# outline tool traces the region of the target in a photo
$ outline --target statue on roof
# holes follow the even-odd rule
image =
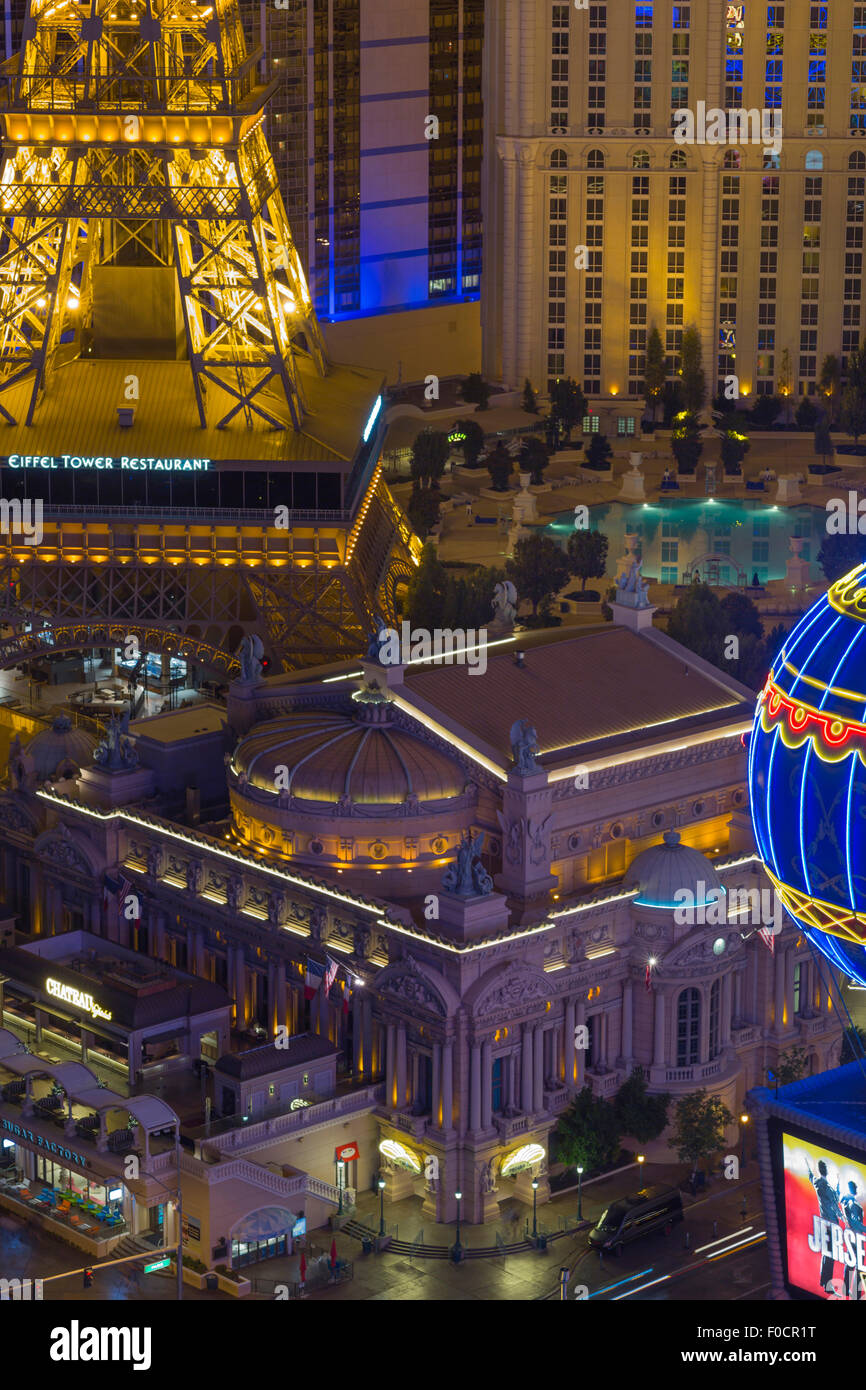
[[[93,755],[95,763],[107,770],[131,770],[138,766],[139,758],[133,742],[125,736],[128,732],[129,722],[129,712],[127,708],[121,718],[110,714],[104,737],[97,745]]]
[[[458,848],[456,860],[446,871],[442,879],[442,888],[461,897],[482,896],[493,892],[493,880],[481,862],[481,857],[485,836],[483,831],[474,837],[469,833],[464,835]]]
[[[649,583],[641,577],[641,560],[634,560],[627,571],[620,575],[616,580],[617,596],[616,601],[627,607],[638,608],[650,608],[648,593]]]
[[[510,733],[510,740],[515,766],[515,771],[523,775],[528,775],[540,770],[535,756],[538,752],[537,734],[535,730],[527,719],[519,719],[512,725]]]
[[[258,680],[261,675],[263,668],[261,659],[264,653],[264,648],[261,638],[256,634],[248,634],[242,639],[239,654],[241,668],[240,681],[245,682],[252,682]]]
[[[493,626],[497,628],[513,628],[517,615],[517,592],[514,584],[509,580],[497,582],[494,589],[493,608]]]

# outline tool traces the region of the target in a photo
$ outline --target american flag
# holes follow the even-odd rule
[[[339,965],[326,954],[326,969],[324,975],[324,990],[327,997],[336,977]]]
[[[111,899],[116,898],[119,907],[122,907],[126,897],[133,885],[121,872],[117,877],[107,874],[104,877],[103,906],[107,910]]]
[[[762,939],[772,955],[774,956],[775,934],[771,928],[761,928],[758,932],[759,937]]]

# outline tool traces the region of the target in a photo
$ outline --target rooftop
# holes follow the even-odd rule
[[[130,732],[138,739],[145,739],[162,744],[173,744],[199,735],[218,733],[225,727],[226,717],[225,709],[211,703],[196,703],[187,707],[138,719],[130,723]]]
[[[247,462],[251,466],[281,463],[307,466],[320,463],[345,464],[354,459],[375,399],[383,386],[382,372],[353,366],[331,365],[325,378],[319,377],[310,363],[300,356],[295,358],[307,410],[301,430],[273,430],[258,416],[249,430],[241,411],[225,429],[202,429],[199,424],[189,363],[163,360],[76,360],[64,364],[49,378],[33,426],[0,424],[1,456],[41,454],[58,456],[72,452],[100,457],[193,457]],[[123,378],[131,373],[138,377],[140,398],[135,404],[135,421],[131,429],[120,428],[117,416]],[[3,395],[6,407],[20,421],[25,415],[31,384],[29,378]],[[208,412],[211,419],[221,418],[235,401],[211,380],[209,384]],[[268,396],[268,407],[288,419],[286,403]]]
[[[550,767],[577,748],[586,753],[589,745],[638,739],[642,742],[684,731],[683,720],[712,725],[752,711],[737,687],[719,672],[717,679],[696,668],[691,652],[645,637],[617,625],[581,630],[569,638],[525,647],[523,665],[517,666],[512,649],[490,649],[485,679],[464,665],[432,664],[407,668],[402,694],[421,711],[440,717],[490,749],[506,766],[511,762],[510,729],[518,719],[527,718],[536,730],[541,761]],[[495,699],[483,698],[488,690],[495,690]]]
[[[806,1126],[811,1122],[847,1131],[851,1138],[862,1145],[866,1137],[866,1061],[855,1061],[844,1066],[780,1087],[776,1091],[763,1087],[755,1093],[772,1112],[796,1112]]]
[[[224,1054],[215,1064],[215,1071],[245,1080],[293,1067],[319,1059],[338,1055],[339,1049],[331,1044],[328,1040],[313,1034],[300,1034],[289,1039],[286,1047],[279,1047],[272,1041],[244,1052]]]
[[[103,1011],[98,1017],[111,1026],[134,1030],[183,1017],[229,1007],[231,1000],[224,988],[185,973],[87,932],[78,931],[51,937],[35,939],[23,946],[6,948],[0,956],[0,966],[3,976],[45,994],[47,980],[56,976],[60,985],[67,984],[85,995],[96,995],[95,1002]]]

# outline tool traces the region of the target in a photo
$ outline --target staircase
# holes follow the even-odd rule
[[[390,1254],[427,1259],[451,1259],[451,1247],[426,1245],[390,1238],[385,1251]],[[503,1243],[490,1247],[469,1247],[462,1245],[463,1259],[502,1257],[509,1254],[525,1253],[535,1248],[531,1239],[509,1244]],[[360,1241],[369,1240],[375,1243],[379,1238],[376,1231],[353,1218],[341,1228],[341,1232]],[[545,1234],[548,1245],[562,1236],[574,1232],[560,1231]]]
[[[111,1251],[112,1258],[135,1255],[139,1253],[143,1255],[153,1255],[154,1247],[139,1236],[131,1235],[125,1235]]]

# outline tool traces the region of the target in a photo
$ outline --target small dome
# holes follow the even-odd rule
[[[237,745],[230,771],[250,786],[272,794],[276,802],[280,789],[294,798],[332,806],[346,797],[357,805],[396,806],[413,797],[423,804],[461,796],[468,778],[458,762],[392,722],[390,706],[385,702],[361,704],[355,716],[335,710],[300,710],[256,726]]]
[[[50,728],[41,730],[32,737],[26,746],[26,754],[33,759],[35,776],[39,782],[76,775],[81,768],[91,763],[96,740],[91,734],[73,726],[69,717],[65,715],[55,717]]]
[[[709,891],[723,888],[713,864],[699,851],[682,844],[679,832],[673,829],[664,833],[662,844],[652,846],[638,854],[629,867],[624,880],[624,887],[640,889],[634,901],[637,905],[672,909],[677,905],[675,894],[680,890],[687,889],[695,895],[694,907],[700,907],[705,901]]]

